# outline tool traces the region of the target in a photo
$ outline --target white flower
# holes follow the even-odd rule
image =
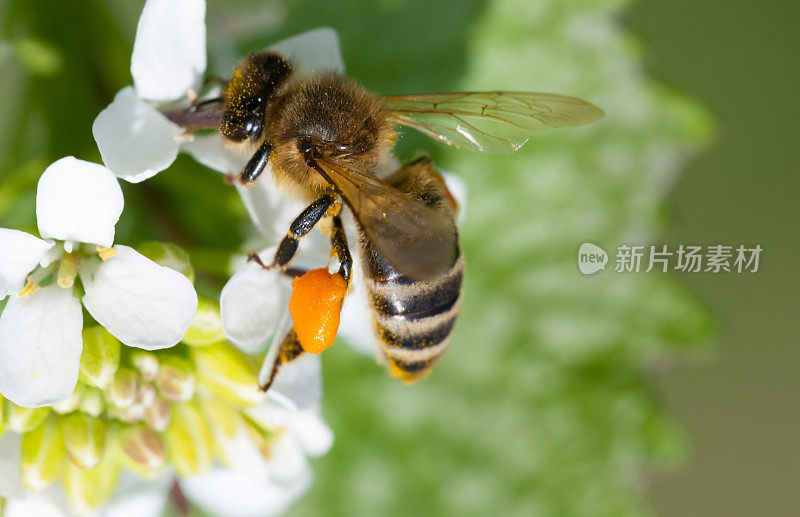
[[[70,395],[76,384],[81,353],[83,319],[80,300],[73,294],[73,282],[79,277],[84,288],[83,305],[92,317],[127,345],[151,350],[169,347],[177,343],[193,320],[198,301],[192,283],[177,271],[156,264],[129,247],[120,245],[112,248],[115,226],[123,207],[122,192],[113,174],[101,165],[67,157],[52,163],[42,174],[37,188],[36,209],[39,232],[47,241],[16,230],[0,229],[0,297],[11,295],[0,318],[0,393],[19,406],[35,407],[55,404]],[[39,283],[49,280],[51,285],[39,288]]]
[[[131,62],[131,72],[134,84],[119,91],[111,104],[98,115],[93,124],[92,131],[104,162],[118,177],[134,183],[150,178],[173,163],[179,152],[181,128],[166,118],[157,108],[161,104],[181,99],[192,89],[198,87],[206,67],[206,35],[205,20],[206,4],[204,0],[147,0],[138,24]]]

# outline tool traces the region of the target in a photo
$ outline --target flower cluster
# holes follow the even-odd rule
[[[322,387],[318,357],[306,357],[284,369],[268,395],[257,390],[257,361],[245,353],[256,350],[241,340],[233,340],[244,352],[226,342],[217,305],[197,297],[193,284],[194,274],[185,252],[171,244],[151,243],[134,248],[114,243],[115,226],[125,205],[118,178],[135,184],[167,168],[182,149],[221,172],[231,173],[248,159],[240,152],[225,148],[219,135],[191,136],[161,113],[160,108],[190,103],[205,71],[205,2],[201,0],[147,0],[139,22],[131,66],[134,86],[122,89],[96,119],[92,128],[104,165],[67,157],[53,163],[42,174],[37,191],[36,210],[40,237],[12,229],[0,229],[0,296],[6,299],[0,319],[0,499],[5,516],[95,514],[160,515],[170,490],[176,491],[212,515],[267,515],[277,513],[308,488],[311,476],[306,457],[326,453],[333,435],[318,415]],[[336,34],[325,28],[278,44],[279,50],[305,64],[307,73],[327,68],[342,70]],[[275,240],[297,207],[260,181],[262,187],[240,191],[246,206],[268,240]],[[278,279],[269,274],[268,296],[278,301],[284,295]],[[266,325],[267,334],[274,333],[276,324]],[[282,313],[274,304],[271,313]]]
[[[80,362],[80,380],[70,396],[52,407],[24,408],[6,400],[0,413],[0,494],[9,498],[5,516],[85,514],[103,508],[103,515],[161,515],[174,477],[183,495],[212,515],[264,515],[279,512],[307,488],[312,474],[305,456],[325,454],[332,442],[332,433],[317,414],[320,395],[319,358],[311,356],[292,366],[276,385],[276,393],[269,398],[256,388],[256,367],[250,358],[223,340],[216,305],[204,299],[194,323],[178,346],[157,352],[126,348],[101,326],[86,327],[82,333],[84,347]]]
[[[170,492],[186,498],[211,515],[269,515],[280,512],[309,486],[311,474],[306,457],[324,454],[332,444],[332,433],[319,416],[321,385],[319,357],[309,355],[284,367],[267,395],[258,390],[258,359],[270,342],[274,348],[291,323],[286,310],[290,278],[242,259],[220,294],[220,304],[198,298],[194,288],[194,272],[185,251],[172,244],[148,243],[135,248],[114,243],[115,227],[125,205],[118,181],[142,182],[168,168],[182,151],[221,174],[238,174],[249,159],[248,149],[227,146],[219,133],[193,134],[173,121],[166,113],[217,93],[202,83],[206,65],[204,0],[147,0],[140,18],[131,61],[132,86],[124,87],[95,119],[92,129],[104,165],[67,157],[50,164],[39,180],[36,204],[39,237],[13,229],[0,229],[0,296],[8,298],[0,318],[0,433],[0,502],[7,498],[4,517],[27,515],[160,515]],[[304,206],[279,193],[267,172],[259,182],[236,187],[260,237],[262,260],[269,261],[277,243]],[[269,47],[292,60],[296,78],[323,71],[345,72],[337,36],[332,29],[314,29]],[[338,333],[364,352],[375,353],[377,349],[356,253],[352,286],[345,303]],[[320,232],[305,237],[294,265],[311,270],[330,260],[330,245]],[[445,174],[447,184],[463,207],[464,182]],[[349,242],[359,242],[353,219],[344,219]]]
[[[75,388],[82,348],[83,306],[93,318],[126,345],[152,350],[174,346],[179,341],[193,320],[198,302],[191,281],[179,272],[159,265],[130,247],[113,244],[115,225],[123,209],[122,193],[115,176],[103,166],[68,157],[57,161],[44,171],[38,185],[36,207],[40,238],[17,230],[0,229],[0,247],[3,251],[0,266],[0,283],[3,297],[11,295],[0,318],[0,393],[16,404],[27,407],[52,405],[66,399]]]

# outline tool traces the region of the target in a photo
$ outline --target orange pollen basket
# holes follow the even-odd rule
[[[339,325],[342,306],[347,289],[346,280],[338,273],[330,274],[327,269],[321,268],[310,271],[292,281],[293,291],[289,301],[289,310],[294,324],[294,328],[302,348],[307,352],[318,354],[331,346],[335,340]]]

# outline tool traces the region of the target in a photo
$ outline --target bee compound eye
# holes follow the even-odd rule
[[[244,131],[248,138],[257,138],[261,133],[263,126],[263,120],[259,117],[254,117],[247,120],[245,124]]]

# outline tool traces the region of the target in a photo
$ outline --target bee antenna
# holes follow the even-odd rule
[[[222,97],[215,97],[217,98],[212,98],[192,105],[187,108],[187,112],[194,112],[205,106],[222,102]]]

